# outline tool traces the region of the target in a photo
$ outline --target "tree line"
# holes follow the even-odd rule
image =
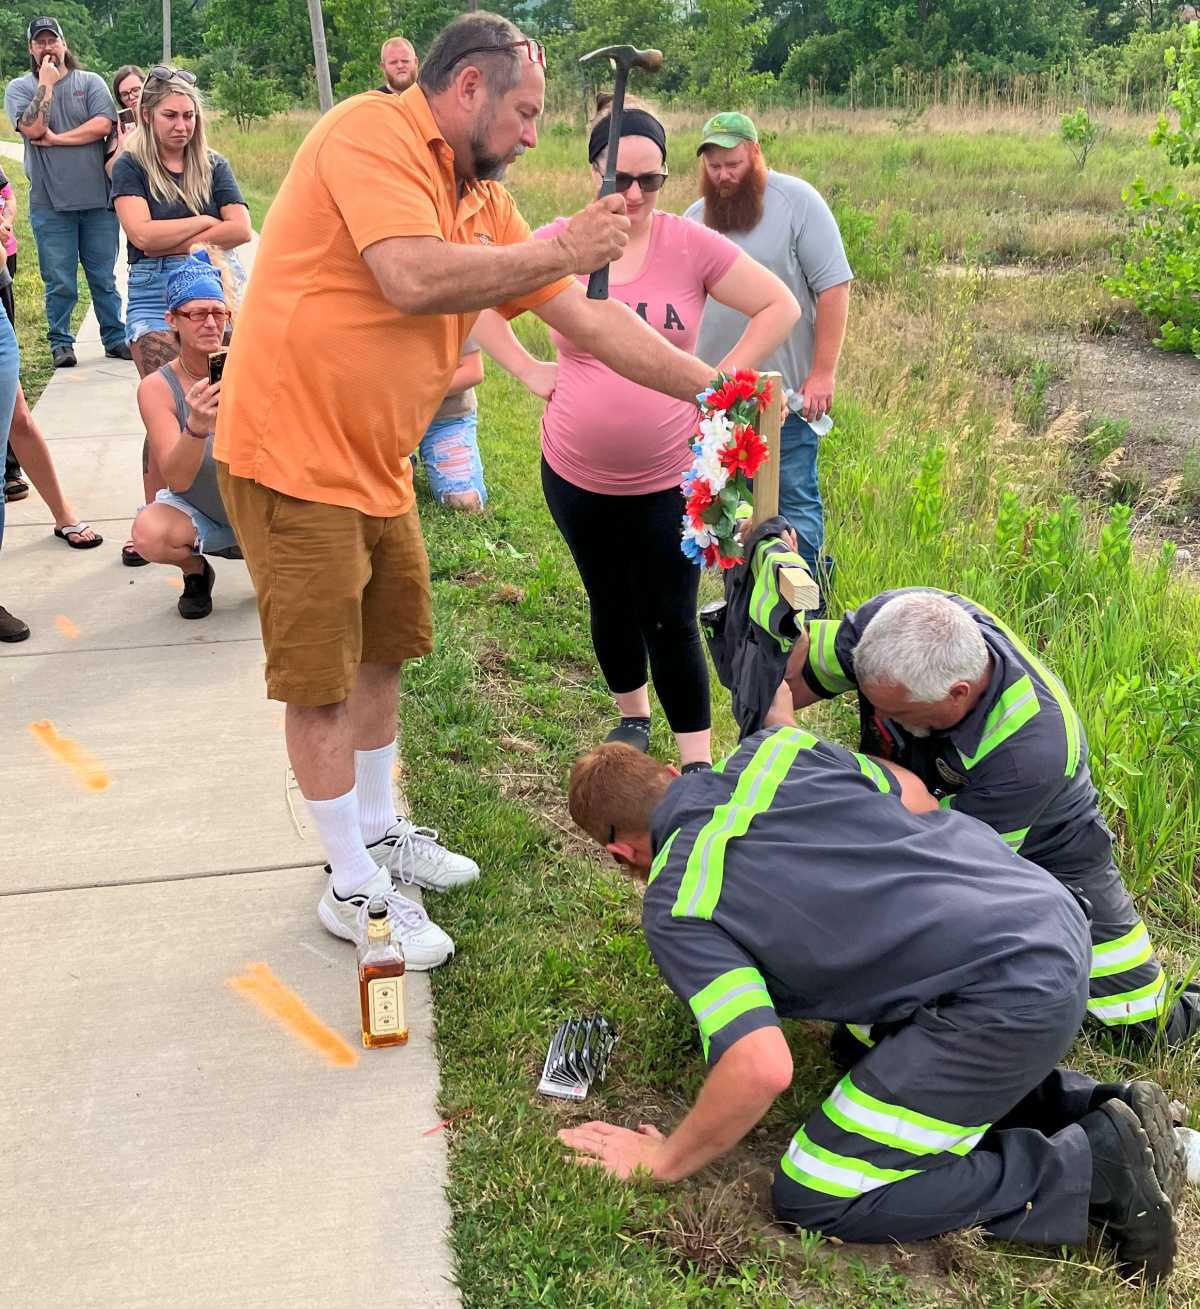
[[[1066,79],[1075,95],[1106,106],[1136,93],[1162,100],[1167,84],[1163,52],[1180,41],[1180,26],[1197,11],[1159,0],[498,0],[493,6],[550,47],[549,102],[568,107],[587,89],[575,59],[587,50],[619,40],[662,48],[667,58],[655,94],[710,104],[790,102],[817,93],[860,103],[907,103],[937,87],[1016,84],[1021,78]],[[199,74],[202,85],[253,84],[265,104],[315,103],[313,58],[306,6],[299,0],[173,0],[173,56]],[[339,97],[378,84],[378,46],[386,36],[402,33],[422,52],[439,28],[465,6],[445,0],[322,0],[333,79]],[[103,73],[127,62],[147,67],[161,59],[161,0],[60,0],[52,7],[80,58]],[[0,15],[0,74],[10,78],[28,67],[23,31],[29,15],[8,5]]]

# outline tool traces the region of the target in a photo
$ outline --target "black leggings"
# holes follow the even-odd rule
[[[616,695],[632,691],[647,683],[647,664],[672,731],[682,734],[710,729],[709,681],[697,619],[699,568],[684,556],[680,547],[683,500],[677,487],[638,496],[606,495],[583,490],[559,476],[542,458],[542,486],[550,512],[572,554],[589,599],[593,645],[608,686]]]

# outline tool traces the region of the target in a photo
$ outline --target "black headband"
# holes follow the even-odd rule
[[[631,108],[624,111],[621,122],[621,137],[642,136],[654,141],[659,147],[665,163],[667,155],[667,146],[665,130],[660,122],[651,114],[638,108]],[[589,163],[594,163],[607,147],[611,115],[607,114],[593,128],[590,137],[588,155]]]

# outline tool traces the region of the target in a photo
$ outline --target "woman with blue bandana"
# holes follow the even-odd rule
[[[211,450],[221,384],[208,381],[208,355],[221,348],[230,314],[221,277],[204,252],[189,256],[168,280],[166,321],[174,333],[178,355],[139,383],[138,401],[153,456],[168,485],[135,518],[132,541],[139,554],[148,561],[178,566],[183,573],[184,591],[177,604],[184,619],[202,619],[211,613],[215,573],[205,554],[241,558],[220,494]]]

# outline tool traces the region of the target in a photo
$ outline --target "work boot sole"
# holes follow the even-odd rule
[[[1171,1274],[1178,1248],[1178,1235],[1173,1206],[1159,1184],[1154,1167],[1154,1156],[1149,1139],[1134,1110],[1122,1100],[1112,1099],[1084,1118],[1107,1117],[1115,1134],[1116,1156],[1105,1154],[1101,1162],[1117,1166],[1125,1175],[1129,1189],[1121,1218],[1096,1218],[1091,1220],[1103,1230],[1121,1268],[1130,1274],[1143,1273],[1148,1281],[1157,1282]],[[1093,1142],[1093,1167],[1097,1165]]]
[[[1130,1082],[1121,1100],[1134,1111],[1148,1139],[1154,1160],[1154,1171],[1160,1187],[1175,1209],[1179,1206],[1186,1181],[1186,1158],[1184,1149],[1174,1130],[1168,1097],[1160,1086],[1148,1080]]]

